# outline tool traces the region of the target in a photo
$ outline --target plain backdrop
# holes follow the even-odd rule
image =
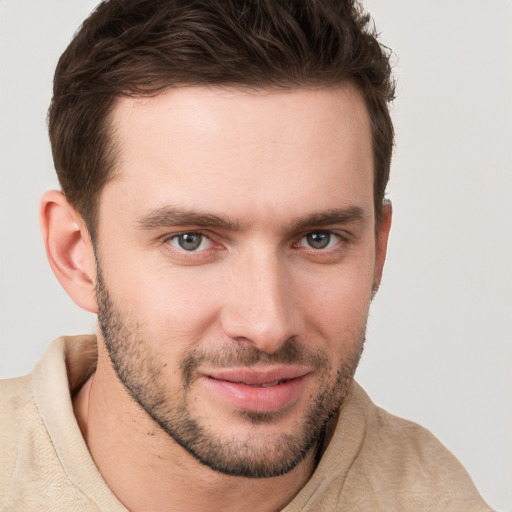
[[[508,0],[373,0],[366,2],[384,42],[395,51],[394,66],[398,80],[397,99],[392,107],[397,143],[388,195],[394,203],[394,220],[383,284],[371,310],[366,348],[357,378],[377,404],[400,416],[411,419],[429,428],[464,463],[484,498],[498,511],[512,510],[512,267],[512,2]],[[93,0],[0,0],[0,290],[0,378],[28,373],[51,341],[59,335],[94,331],[95,317],[79,310],[63,292],[46,263],[38,226],[38,200],[44,189],[57,187],[46,130],[45,116],[51,95],[52,76],[57,60],[79,24],[97,2]]]

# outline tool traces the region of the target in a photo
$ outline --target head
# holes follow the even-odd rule
[[[369,304],[381,278],[391,214],[384,200],[393,143],[393,131],[387,105],[393,93],[388,56],[376,40],[368,18],[354,2],[318,1],[204,2],[131,0],[103,2],[85,22],[59,62],[48,122],[56,168],[64,194],[43,200],[42,221],[50,262],[61,283],[79,305],[98,314],[100,353],[108,354],[112,375],[167,436],[213,470],[241,476],[268,477],[285,473],[300,463],[316,444],[326,424],[347,396],[363,345]]]
[[[256,2],[225,1],[209,2],[127,0],[102,2],[85,22],[59,61],[55,74],[53,99],[49,111],[49,131],[55,165],[62,189],[70,202],[87,222],[90,233],[94,237],[99,197],[103,187],[117,172],[115,134],[111,124],[113,111],[120,98],[154,96],[169,88],[193,86],[230,86],[243,89],[284,90],[334,87],[351,82],[362,93],[370,119],[374,162],[374,197],[375,213],[379,217],[388,180],[393,144],[393,128],[388,108],[394,93],[388,53],[378,42],[369,17],[357,2],[330,0],[300,2],[263,0]]]

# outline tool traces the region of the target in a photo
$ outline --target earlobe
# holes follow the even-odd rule
[[[376,254],[374,278],[373,289],[373,295],[377,292],[381,282],[384,264],[386,258],[388,239],[391,226],[392,216],[392,203],[387,199],[383,201],[380,218],[378,221],[376,232]]]
[[[96,313],[97,309],[95,294],[95,262],[93,246],[85,223],[79,214],[70,204],[62,192],[53,190],[45,193],[41,199],[40,210],[40,224],[47,256],[51,267],[55,275],[65,290],[75,303],[85,310]]]

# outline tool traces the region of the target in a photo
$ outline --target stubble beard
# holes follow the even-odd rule
[[[343,364],[333,371],[329,358],[323,351],[308,349],[292,338],[287,340],[279,350],[271,354],[264,352],[250,344],[234,343],[220,352],[202,351],[191,351],[183,357],[177,370],[181,372],[181,385],[179,389],[169,391],[162,369],[144,338],[141,328],[136,322],[122,314],[119,308],[114,304],[105,284],[98,263],[97,270],[96,295],[98,306],[98,320],[103,338],[116,374],[130,395],[161,429],[201,463],[222,474],[250,478],[264,478],[280,476],[293,470],[321,440],[326,426],[330,419],[338,413],[351,390],[355,371],[364,345],[365,325],[347,346],[355,347],[354,353],[348,355]],[[253,435],[250,429],[263,424],[277,424],[285,411],[263,413],[250,411],[238,411],[238,415],[246,421],[248,426],[246,438],[238,438],[211,431],[190,411],[190,393],[197,375],[195,371],[202,363],[207,363],[212,367],[227,367],[275,364],[295,364],[309,366],[320,379],[318,391],[302,420],[295,423],[292,431],[275,434],[260,433]]]

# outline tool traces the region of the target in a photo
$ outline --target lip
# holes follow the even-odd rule
[[[310,373],[308,368],[296,366],[274,366],[276,367],[219,369],[201,372],[201,379],[207,387],[223,400],[240,410],[256,412],[275,412],[291,404],[298,399],[303,392]]]

